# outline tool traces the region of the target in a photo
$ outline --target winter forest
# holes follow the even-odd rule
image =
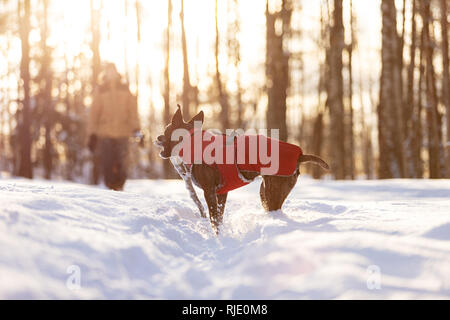
[[[222,299],[229,300],[338,299],[450,299],[450,99],[449,32],[450,0],[0,0],[0,299],[118,299]],[[177,138],[196,144],[194,119],[203,124],[199,143],[204,153],[210,146],[200,139],[207,134],[223,142],[229,129],[247,133],[234,136],[214,155],[237,151],[228,163],[191,162],[183,160],[173,133],[181,128],[185,132]],[[278,141],[277,173],[264,173],[259,144],[259,162],[251,163],[249,152],[238,147],[253,138],[258,129],[258,139]],[[182,317],[178,309],[165,305],[163,311],[169,319]],[[279,140],[269,138],[260,133],[267,129],[279,129]]]
[[[169,121],[178,104],[182,105],[186,118],[204,109],[207,128],[279,128],[282,139],[300,145],[303,149],[328,159],[332,167],[331,176],[336,179],[450,178],[450,102],[448,21],[450,6],[448,0],[266,0],[250,1],[228,0],[167,0],[163,1],[119,0],[110,1],[94,0],[63,1],[49,0],[1,0],[0,5],[0,170],[6,175],[30,178],[60,179],[96,184],[96,157],[87,150],[86,119],[105,63],[114,63],[136,97],[145,144],[143,149],[133,142],[130,154],[130,176],[136,178],[174,178],[174,168],[159,158],[158,151],[152,142]],[[321,178],[322,171],[308,168],[312,177]]]

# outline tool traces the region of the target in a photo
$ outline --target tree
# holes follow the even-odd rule
[[[290,77],[289,66],[290,54],[286,49],[291,33],[292,2],[289,0],[282,0],[281,10],[271,13],[269,7],[269,1],[266,1],[266,71],[267,83],[268,105],[266,119],[267,117],[267,129],[280,129],[280,139],[285,142],[288,138],[288,134],[286,117],[287,109],[287,96],[290,83]]]
[[[239,9],[239,0],[228,0],[228,27],[227,31],[228,53],[228,57],[236,71],[235,81],[236,83],[236,92],[234,96],[235,110],[235,116],[237,119],[235,125],[238,128],[244,128],[244,123],[243,116],[244,112],[243,91],[241,79],[241,46],[239,37],[241,30],[241,25]]]
[[[100,8],[95,8],[94,0],[90,0],[91,20],[91,34],[92,38],[91,43],[91,50],[93,55],[92,60],[92,94],[97,90],[99,77],[101,70],[100,42],[101,38],[100,27]],[[99,183],[100,175],[100,158],[98,152],[94,152],[93,157],[93,164],[91,178],[91,183],[95,185]]]
[[[30,27],[31,11],[30,0],[18,1],[19,26],[20,32],[22,54],[20,72],[22,80],[23,99],[21,103],[22,107],[18,115],[19,137],[19,166],[18,175],[22,177],[32,179],[33,177],[33,171],[31,159],[31,136],[30,131],[31,123],[30,110],[31,106],[30,87],[31,80],[30,75],[30,45],[29,38],[31,26]]]
[[[310,142],[310,147],[314,154],[321,155],[324,144],[324,133],[325,125],[324,120],[326,103],[322,102],[322,94],[327,91],[329,78],[327,77],[328,63],[330,48],[329,33],[330,31],[329,14],[325,14],[325,9],[323,4],[321,1],[320,8],[321,13],[320,18],[320,36],[318,40],[318,47],[325,52],[324,56],[325,58],[320,60],[319,67],[319,79],[317,87],[317,94],[318,102],[317,107],[318,111],[313,123],[313,127]],[[323,174],[323,170],[315,166],[314,166],[312,174],[315,179],[319,179]],[[302,127],[306,124],[302,121]]]
[[[347,46],[348,58],[348,102],[348,121],[346,125],[347,129],[346,140],[348,143],[346,158],[347,167],[346,171],[353,181],[355,178],[355,152],[354,119],[353,94],[353,51],[356,44],[355,39],[354,21],[355,19],[353,9],[353,2],[354,1],[350,0],[350,42]]]
[[[400,41],[397,29],[396,9],[394,0],[382,0],[381,6],[382,16],[382,66],[380,84],[380,100],[378,108],[379,166],[378,176],[382,179],[397,178],[401,178],[405,177],[405,160],[403,148],[404,141],[402,124],[403,118],[402,114],[401,77],[401,67],[402,63],[399,55]]]
[[[220,55],[220,38],[218,16],[218,0],[215,0],[215,29],[216,33],[215,42],[215,55],[216,77],[216,84],[218,92],[218,97],[221,108],[220,115],[220,121],[222,125],[222,129],[226,130],[230,128],[229,113],[230,108],[229,103],[229,99],[227,91],[225,86],[223,82],[222,75],[220,69],[219,57]]]
[[[191,118],[191,97],[193,92],[190,79],[189,64],[187,45],[186,33],[185,26],[184,1],[185,0],[181,0],[181,9],[180,13],[181,29],[182,51],[183,55],[183,72],[184,70],[183,79],[183,90],[182,99],[183,113],[186,118]]]
[[[409,65],[407,66],[406,95],[404,101],[404,121],[403,125],[404,131],[404,136],[406,140],[406,145],[411,147],[405,148],[405,155],[407,164],[406,173],[408,178],[421,178],[421,173],[419,169],[420,163],[420,153],[421,135],[415,130],[417,127],[417,123],[420,119],[418,104],[415,100],[415,80],[414,76],[416,68],[417,35],[417,26],[416,22],[417,6],[416,0],[412,0],[411,27],[411,42],[409,56]],[[415,152],[419,149],[419,153]]]
[[[51,70],[51,51],[47,44],[47,40],[49,31],[48,23],[49,17],[48,18],[49,0],[42,0],[43,10],[41,30],[41,47],[42,51],[41,68],[41,76],[43,81],[42,98],[44,117],[45,143],[43,159],[44,165],[44,177],[47,179],[51,179],[53,164],[53,150],[51,134],[53,123],[53,114],[52,89],[52,78],[53,78]]]
[[[123,30],[124,34],[123,40],[124,40],[123,46],[123,50],[124,54],[123,53],[124,65],[125,73],[124,77],[125,77],[127,83],[130,83],[130,75],[128,61],[128,15],[129,17],[128,12],[129,5],[128,0],[124,0],[123,4],[124,6],[124,21],[125,21]]]
[[[141,37],[141,25],[142,21],[141,16],[141,8],[140,1],[136,0],[135,3],[136,22],[137,32],[136,36],[137,40],[136,62],[135,69],[135,74],[136,92],[136,96],[139,102],[139,97],[140,75],[140,70],[139,65],[140,59]]]
[[[442,52],[443,67],[442,90],[442,102],[446,109],[447,125],[447,133],[446,152],[447,156],[446,161],[446,177],[450,179],[450,78],[449,71],[450,67],[449,60],[449,38],[448,29],[449,25],[448,18],[448,0],[440,0],[441,26],[441,36],[442,40],[441,44]]]
[[[345,179],[347,174],[346,169],[346,156],[345,129],[344,118],[345,120],[345,113],[343,101],[344,90],[343,85],[343,52],[345,45],[343,19],[343,11],[342,0],[334,0],[333,23],[330,33],[329,70],[328,90],[328,99],[327,103],[330,114],[331,160],[331,164],[332,170],[336,179]]]
[[[168,19],[166,31],[165,44],[165,57],[164,80],[164,94],[163,92],[164,100],[164,107],[163,118],[164,124],[169,124],[171,119],[170,108],[170,55],[171,41],[172,15],[173,9],[171,0],[168,0]],[[164,174],[166,178],[170,177],[173,171],[168,160],[163,162]]]
[[[100,28],[100,8],[96,8],[95,5],[94,0],[90,0],[91,18],[91,34],[92,38],[91,45],[91,50],[93,55],[92,62],[92,89],[95,90],[98,84],[98,80],[101,70],[100,44],[101,37]]]
[[[438,111],[438,107],[436,83],[436,77],[433,63],[434,61],[434,44],[432,38],[432,19],[430,7],[431,0],[423,0],[421,3],[421,13],[423,25],[424,45],[425,73],[426,107],[425,106],[427,120],[428,142],[429,170],[431,179],[436,179],[444,177],[445,171],[442,161],[444,157],[442,141],[442,117]]]

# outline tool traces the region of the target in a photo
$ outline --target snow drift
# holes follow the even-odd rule
[[[445,181],[320,182],[302,177],[285,205],[284,211],[267,214],[262,210],[259,199],[259,182],[230,194],[221,235],[214,236],[208,221],[200,218],[181,181],[130,181],[123,193],[69,183],[0,179],[0,299],[315,299],[329,299],[380,298],[385,299],[450,298],[450,181]]]

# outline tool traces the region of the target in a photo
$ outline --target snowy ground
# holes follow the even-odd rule
[[[131,181],[123,194],[98,188],[66,183],[0,179],[0,298],[51,299],[149,299],[330,299],[381,298],[385,299],[450,298],[450,181],[318,182],[302,177],[286,204],[284,211],[267,214],[260,207],[257,183],[232,193],[228,202],[223,232],[218,238],[214,236],[207,221],[200,219],[181,181]]]

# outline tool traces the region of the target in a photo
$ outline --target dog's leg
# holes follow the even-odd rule
[[[222,221],[220,217],[219,211],[218,208],[218,200],[215,191],[208,190],[204,192],[205,199],[208,205],[211,224],[213,229],[218,236],[219,231],[219,227]]]
[[[265,195],[266,190],[265,189],[265,184],[264,179],[261,184],[260,191],[260,195],[261,203],[264,209],[264,210],[269,211],[269,205],[267,199]]]
[[[220,184],[220,175],[217,169],[204,164],[200,164],[198,165],[193,165],[192,172],[193,177],[204,191],[204,196],[208,206],[211,224],[214,231],[218,234],[220,225],[222,221],[219,210],[218,203],[218,198],[216,192],[217,189]],[[221,203],[224,199],[221,196]]]
[[[193,185],[192,180],[189,178],[185,180],[185,182],[186,186],[190,194],[191,198],[197,206],[200,212],[202,218],[207,218],[206,213],[202,204],[198,197]]]
[[[191,198],[197,206],[200,212],[202,218],[206,218],[206,214],[203,206],[201,202],[198,197],[192,182],[192,178],[190,174],[187,170],[183,163],[177,158],[172,158],[171,161],[174,167],[182,179],[184,180],[186,187],[188,190]]]
[[[262,203],[265,210],[270,212],[273,211],[281,210],[284,203],[286,199],[292,190],[295,186],[299,176],[300,175],[296,174],[290,177],[266,176],[263,177],[263,183],[260,190]]]
[[[219,194],[221,195],[217,195],[218,205],[218,216],[219,224],[222,224],[223,220],[224,213],[228,194]]]

